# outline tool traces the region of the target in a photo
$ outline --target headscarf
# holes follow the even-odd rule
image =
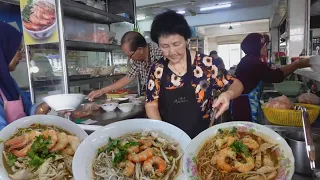
[[[252,33],[248,35],[247,35],[245,39],[243,40],[241,44],[241,48],[247,56],[248,55],[252,55],[258,57],[260,57],[260,52],[262,47],[269,42],[269,36],[267,35],[262,35],[258,33]]]
[[[10,25],[2,22],[0,22],[0,88],[6,97],[8,101],[18,100],[19,98],[19,93],[16,87],[15,82],[11,75],[10,76],[9,65],[18,50],[21,43],[22,38],[22,34],[20,32]]]

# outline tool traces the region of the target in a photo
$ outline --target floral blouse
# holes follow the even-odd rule
[[[199,107],[199,109],[203,118],[209,118],[214,97],[217,97],[221,92],[226,91],[230,84],[232,84],[234,79],[225,69],[217,69],[221,66],[218,61],[214,61],[211,57],[201,54],[198,54],[195,59],[192,65],[193,75],[192,82]],[[169,74],[163,74],[163,70],[165,61],[164,58],[162,58],[151,66],[147,87],[146,98],[147,102],[159,101],[160,86],[165,86],[166,90],[173,90],[184,86],[186,77],[185,78],[186,74],[182,76],[178,76],[169,69]],[[165,77],[165,83],[161,85],[161,79]]]

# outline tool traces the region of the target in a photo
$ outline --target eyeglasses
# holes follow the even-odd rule
[[[138,49],[136,49],[129,57],[129,59],[132,59],[132,57],[136,52]]]

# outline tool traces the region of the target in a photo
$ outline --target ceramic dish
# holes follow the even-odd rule
[[[82,94],[60,94],[58,95],[54,95],[43,98],[44,102],[46,102],[52,109],[56,111],[60,111],[64,110],[73,111],[78,108],[83,101],[86,96]]]
[[[124,104],[119,104],[118,107],[121,111],[125,113],[129,112],[133,109],[134,105],[134,103],[122,103]]]
[[[105,103],[107,104],[102,104],[101,107],[102,109],[108,112],[112,112],[113,111],[117,108],[118,104],[119,103]]]
[[[132,133],[136,133],[141,132],[147,129],[148,130],[162,134],[176,142],[179,142],[179,147],[181,148],[181,152],[185,150],[191,140],[187,134],[180,129],[168,123],[161,121],[146,119],[134,119],[132,120],[127,120],[113,123],[101,128],[94,132],[87,138],[82,142],[77,151],[74,159],[72,168],[75,175],[75,179],[80,180],[84,180],[93,179],[93,174],[92,167],[93,161],[99,148],[107,144],[109,138],[117,138],[124,135]],[[185,180],[185,177],[181,174],[182,169],[182,165],[180,165],[178,180]],[[85,154],[86,158],[83,158]]]
[[[184,160],[183,167],[188,179],[191,180],[200,180],[200,177],[198,175],[198,170],[196,162],[196,158],[200,150],[206,141],[221,132],[221,130],[233,127],[236,127],[237,132],[252,133],[256,133],[260,134],[259,137],[263,137],[264,139],[268,139],[268,141],[276,144],[279,146],[275,146],[274,151],[278,157],[280,166],[277,170],[277,175],[275,179],[280,180],[291,180],[294,173],[294,159],[293,154],[291,149],[287,143],[279,134],[272,130],[267,127],[255,123],[247,122],[227,122],[229,123],[224,123],[216,125],[204,131],[194,138],[189,145],[184,155]]]
[[[82,141],[88,136],[86,132],[76,124],[71,121],[57,116],[45,115],[36,115],[34,116],[28,116],[15,121],[6,126],[5,128],[0,131],[0,136],[2,141],[6,142],[19,128],[26,128],[33,124],[37,124],[53,126],[58,127],[76,136]],[[2,153],[4,149],[4,143],[0,143],[0,150],[1,154],[0,159],[0,179],[3,180],[10,180],[6,171],[3,167],[4,167],[4,163]]]

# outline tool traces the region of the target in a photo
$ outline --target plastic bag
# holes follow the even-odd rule
[[[299,103],[311,104],[318,105],[320,102],[320,98],[316,95],[312,93],[303,93],[305,94],[301,94],[297,99]]]
[[[270,98],[268,102],[264,105],[268,108],[283,109],[293,109],[294,105],[292,101],[287,97],[283,95],[283,96],[278,97],[274,98]]]

